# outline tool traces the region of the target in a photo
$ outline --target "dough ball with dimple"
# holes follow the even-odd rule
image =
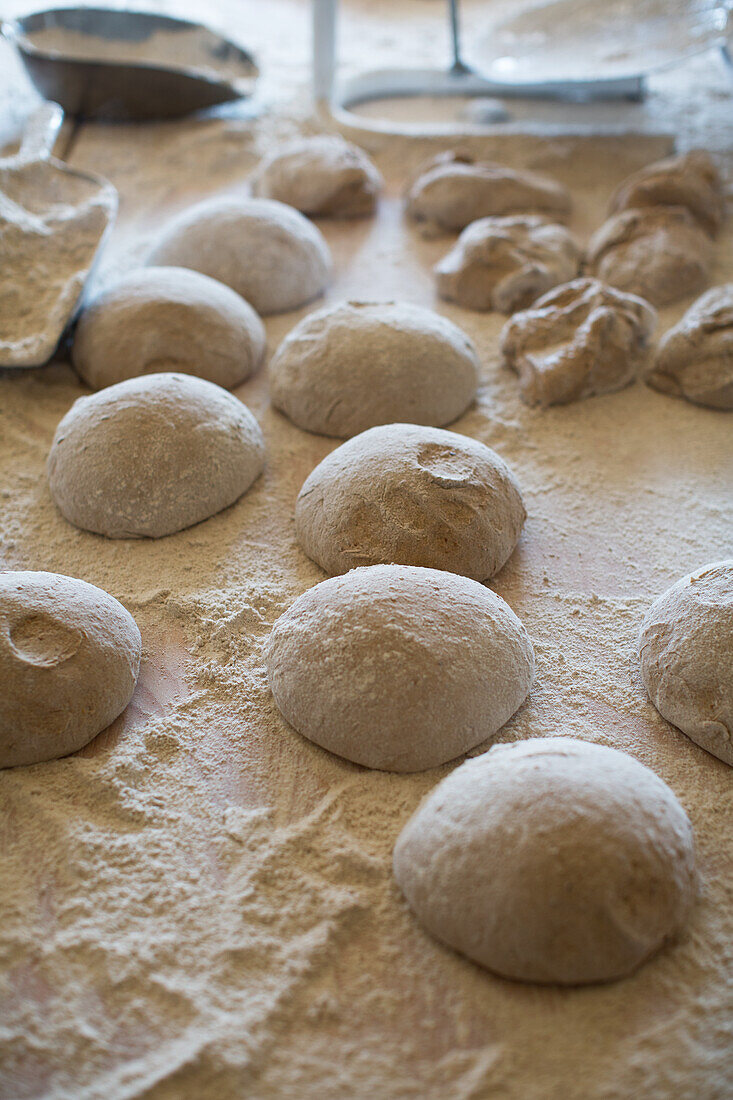
[[[356,566],[395,563],[446,570],[482,580],[499,571],[514,550],[526,516],[518,482],[497,453],[476,440],[445,430],[408,424],[393,424],[368,430],[338,447],[313,470],[298,495],[295,513],[296,536],[305,552],[330,574],[341,574]]]
[[[260,164],[252,179],[253,194],[289,204],[307,215],[349,218],[367,215],[373,212],[383,179],[373,162],[362,149],[338,136],[325,134],[313,137],[297,139],[277,148]]]
[[[615,287],[641,296],[657,307],[667,306],[702,289],[708,281],[713,253],[713,243],[685,208],[660,206],[624,210],[610,218],[592,237],[587,250],[587,267],[590,272]]]
[[[265,450],[261,431],[250,411],[235,396],[209,382],[184,374],[164,373],[128,380],[77,400],[58,425],[48,458],[48,476],[51,493],[63,516],[76,526],[112,538],[163,537],[202,521],[234,503],[246,491],[263,470]]]
[[[472,342],[456,325],[432,311],[406,303],[370,303],[348,302],[307,315],[283,341],[269,365],[271,402],[302,429],[344,439],[376,425],[401,421],[441,426],[458,418],[474,399],[478,382],[479,361]]]
[[[683,731],[691,740],[729,765],[733,765],[733,558],[705,566],[682,578],[657,599],[645,616],[638,641],[642,677],[651,701],[663,717]]]
[[[149,267],[129,272],[103,290],[83,312],[75,332],[72,356],[77,373],[92,388],[99,389],[143,374],[178,371],[198,376],[229,389],[246,380],[261,364],[265,349],[265,332],[262,322],[250,305],[229,287],[198,272],[183,268]]]
[[[716,235],[724,221],[725,197],[721,177],[709,154],[702,150],[693,150],[685,154],[665,159],[646,166],[623,181],[615,191],[610,202],[609,213],[615,213],[623,209],[665,205],[684,207],[710,236]]]
[[[85,581],[47,572],[0,572],[0,767],[11,767],[55,759],[80,749],[118,717],[132,697],[140,666],[141,636],[134,619],[114,597]]]
[[[259,314],[267,315],[297,309],[323,293],[330,279],[331,261],[328,246],[319,230],[298,211],[282,203],[264,199],[219,199],[202,202],[176,217],[164,232],[148,258],[150,264],[191,268],[226,284],[252,305]]]
[[[620,389],[634,380],[645,362],[656,321],[654,308],[638,297],[623,293],[594,279],[578,279],[554,289],[534,303],[530,309],[516,314],[502,329],[501,348],[505,364],[519,374],[521,396],[530,405],[546,406],[561,404]]]
[[[710,289],[692,305],[678,323],[665,334],[658,347],[652,368],[646,378],[647,384],[659,390],[701,405],[727,410],[733,409],[733,283]]]
[[[656,774],[635,759],[614,749],[561,736],[500,745],[458,767],[428,795],[400,834],[393,854],[394,875],[410,906],[424,927],[442,942],[503,977],[527,982],[573,984],[611,981],[631,973],[683,929],[697,893],[693,833],[685,811],[670,788]]]
[[[570,232],[562,225],[550,223],[540,216],[480,218],[465,229],[452,249],[434,268],[439,296],[474,310],[492,310],[509,313],[528,307],[538,297],[557,285],[575,278],[580,264],[580,247]]]
[[[534,671],[533,649],[525,628],[502,598],[469,578],[436,570],[396,565],[378,565],[358,569],[320,583],[303,594],[275,624],[264,649],[268,678],[276,704],[290,725],[319,746],[366,767],[397,772],[412,772],[441,765],[494,735],[521,705],[530,689]]]
[[[458,231],[480,218],[522,213],[546,214],[563,221],[569,215],[572,205],[568,190],[552,179],[527,170],[514,170],[506,166],[490,162],[476,162],[469,156],[449,151],[439,155],[423,166],[407,193],[407,212],[428,233],[444,231]]]

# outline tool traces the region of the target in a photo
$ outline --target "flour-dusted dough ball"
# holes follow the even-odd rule
[[[665,159],[646,166],[623,181],[612,196],[609,209],[612,214],[625,209],[664,205],[685,207],[710,236],[716,235],[724,219],[725,199],[721,177],[708,153],[702,150],[693,150],[685,154]]]
[[[595,279],[578,279],[554,289],[534,303],[530,309],[517,314],[504,326],[501,336],[501,349],[506,365],[518,373],[521,396],[530,405],[546,406],[561,404],[620,389],[634,380],[645,362],[656,321],[655,311],[643,300],[610,287]]]
[[[36,763],[61,757],[78,750],[114,721],[131,699],[137,679],[141,654],[141,635],[133,618],[118,601],[106,592],[82,580],[46,572],[0,572],[0,768]]]
[[[503,977],[529,982],[579,984],[614,980],[629,974],[684,928],[697,888],[692,828],[683,808],[670,788],[645,765],[614,749],[560,736],[497,746],[457,768],[427,796],[397,839],[393,862],[396,879],[418,920],[441,941]]]
[[[551,223],[539,216],[480,218],[465,229],[452,249],[434,268],[439,296],[474,310],[494,310],[508,314],[527,307],[538,297],[557,285],[576,278],[582,251],[571,233],[562,225]]]
[[[458,418],[474,399],[478,382],[479,361],[474,346],[461,329],[431,310],[405,303],[372,303],[348,302],[307,315],[283,341],[269,365],[271,402],[302,429],[344,439],[376,425],[401,421],[441,426]]]
[[[682,578],[657,599],[645,616],[638,641],[642,677],[651,701],[663,717],[683,731],[691,740],[729,765],[733,765],[733,558],[705,566]]]
[[[296,139],[279,147],[259,165],[252,179],[253,194],[287,203],[307,215],[349,218],[367,215],[373,212],[383,181],[375,165],[363,150],[339,136],[325,135]]]
[[[733,410],[733,283],[713,288],[701,296],[688,310],[680,321],[666,333],[659,345],[652,368],[646,379],[649,385],[659,390],[701,405],[727,410]]]
[[[410,772],[434,767],[458,756],[495,734],[525,700],[534,675],[533,649],[525,628],[503,599],[469,578],[435,570],[397,565],[378,565],[358,569],[318,584],[300,597],[275,624],[265,649],[268,678],[276,704],[289,724],[316,744],[358,764],[387,771]]]
[[[528,212],[550,215],[562,221],[570,214],[572,203],[568,190],[553,180],[533,172],[513,169],[492,162],[476,162],[469,156],[453,152],[438,155],[423,166],[407,193],[407,212],[428,234],[443,231],[458,231],[480,218]]]
[[[476,440],[445,430],[408,424],[393,424],[370,429],[338,447],[313,470],[301,489],[295,508],[296,535],[304,551],[330,574],[341,574],[357,566],[392,563],[446,570],[482,581],[500,570],[514,550],[526,516],[518,484],[512,472],[496,452]]]
[[[613,286],[643,297],[657,307],[666,306],[701,290],[708,281],[714,248],[711,240],[685,208],[660,206],[636,209],[626,209],[611,217],[594,235],[589,243],[586,260],[588,271]]]
[[[328,247],[320,231],[298,211],[282,203],[264,199],[219,199],[202,202],[176,217],[164,232],[148,258],[150,264],[191,268],[224,283],[248,301],[259,314],[267,315],[296,309],[322,294],[330,279],[331,261]]]
[[[265,450],[261,430],[249,410],[233,395],[209,382],[184,374],[164,373],[128,380],[77,400],[58,425],[47,462],[50,491],[61,513],[75,526],[112,538],[163,537],[202,521],[237,501],[263,470]]]
[[[266,343],[264,326],[252,307],[231,288],[198,272],[184,268],[149,267],[129,272],[103,290],[83,312],[75,332],[72,356],[77,373],[92,388],[97,389],[145,374],[176,370],[201,377],[226,388],[233,387],[246,380],[262,363]]]

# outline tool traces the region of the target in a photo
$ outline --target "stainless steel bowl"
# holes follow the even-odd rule
[[[2,34],[15,46],[35,87],[43,96],[60,104],[67,114],[85,118],[132,121],[177,117],[251,95],[259,72],[251,53],[204,26],[185,20],[143,12],[89,8],[64,8],[35,12],[2,24]]]

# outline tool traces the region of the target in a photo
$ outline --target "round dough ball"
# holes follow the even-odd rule
[[[646,166],[623,181],[614,193],[610,203],[609,214],[625,209],[664,205],[685,207],[706,232],[714,237],[721,227],[725,213],[725,195],[721,177],[709,154],[703,150],[693,150],[685,154],[665,159]]]
[[[237,398],[214,384],[186,374],[162,373],[129,380],[77,400],[58,425],[47,462],[50,491],[64,517],[78,527],[112,538],[161,537],[198,523],[234,503],[251,485],[264,468],[265,447],[260,428],[249,410]]]
[[[617,750],[568,738],[550,737],[497,746],[457,768],[426,797],[397,840],[393,861],[395,878],[420,922],[441,941],[503,977],[529,982],[579,984],[614,980],[629,974],[682,929],[694,901],[697,887],[692,829],[682,806],[667,785],[639,761]]]
[[[581,250],[573,235],[562,225],[551,223],[539,216],[480,218],[465,229],[452,249],[434,268],[439,296],[473,310],[494,310],[509,314],[529,306],[541,295],[558,285],[576,277],[580,265]]]
[[[714,248],[709,237],[684,207],[657,206],[640,209],[627,209],[612,217],[596,232],[589,243],[587,257],[588,270],[614,287],[641,296],[657,307],[667,306],[702,289],[708,280]]]
[[[103,290],[82,313],[75,332],[72,357],[77,374],[94,390],[145,374],[175,370],[195,375],[228,389],[243,382],[262,364],[266,342],[264,325],[248,303],[227,286],[195,271],[172,267],[151,267],[131,271]]]
[[[518,213],[544,213],[562,220],[570,214],[572,203],[568,190],[554,180],[530,171],[518,171],[492,162],[475,162],[472,157],[456,152],[447,152],[438,155],[423,166],[407,194],[407,211],[412,218],[419,223],[427,234],[449,231],[458,231],[480,218]]]
[[[259,314],[267,315],[296,309],[322,294],[330,278],[331,262],[329,249],[320,231],[303,215],[286,204],[264,199],[218,199],[200,203],[176,217],[162,235],[148,259],[149,264],[191,268],[226,284],[250,303]]]
[[[634,380],[646,361],[650,341],[656,322],[656,312],[642,299],[607,286],[595,279],[578,279],[553,290],[536,301],[530,309],[516,314],[504,325],[500,340],[505,365],[518,373],[521,396],[527,404],[548,407],[618,390]]]
[[[342,574],[356,566],[395,563],[441,569],[483,580],[500,570],[514,550],[526,516],[517,480],[497,453],[476,440],[442,429],[406,424],[393,424],[370,429],[337,448],[315,468],[303,485],[296,504],[295,519],[297,537],[305,553],[331,574]]]
[[[130,702],[136,684],[141,656],[141,635],[133,618],[118,601],[106,592],[82,580],[47,572],[0,572],[0,767],[4,768],[50,760],[75,752],[111,724]]]
[[[304,593],[276,623],[264,647],[269,682],[276,704],[289,724],[319,746],[366,767],[405,773],[439,766],[494,735],[524,702],[534,675],[533,649],[526,630],[507,604],[490,590],[464,577],[436,570],[396,565],[375,565],[322,582]]]
[[[260,164],[252,180],[253,194],[287,203],[307,215],[349,218],[367,215],[373,212],[383,181],[375,165],[363,150],[337,135],[323,135],[297,139],[278,148]]]
[[[283,341],[269,365],[270,400],[298,426],[312,432],[345,439],[376,425],[401,421],[440,426],[458,418],[474,399],[478,383],[479,361],[473,344],[459,328],[433,311],[405,303],[370,303],[348,302],[307,315]]]
[[[705,566],[679,580],[657,599],[644,618],[638,642],[642,679],[652,702],[663,717],[683,731],[691,740],[729,765],[733,765],[733,558]]]
[[[733,410],[733,282],[711,289],[700,297],[688,310],[677,324],[667,332],[659,344],[652,369],[646,378],[647,384],[663,392],[684,398],[691,402],[718,409]]]

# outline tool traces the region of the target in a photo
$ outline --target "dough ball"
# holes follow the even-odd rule
[[[474,399],[478,382],[479,361],[472,342],[456,325],[430,310],[402,302],[370,303],[348,302],[307,315],[283,341],[269,365],[271,402],[302,429],[344,439],[376,425],[401,421],[441,426],[458,418]]]
[[[632,972],[683,928],[695,898],[697,886],[692,828],[684,810],[670,788],[645,765],[615,749],[563,737],[548,737],[497,746],[457,768],[428,795],[401,833],[394,850],[394,874],[412,910],[428,931],[446,944],[498,974],[516,980],[545,983],[578,984],[615,980]]]
[[[681,579],[656,600],[644,618],[638,642],[642,677],[651,701],[663,717],[683,731],[691,740],[729,765],[733,765],[733,559],[704,566]]]
[[[252,180],[253,194],[287,203],[307,215],[349,218],[367,215],[373,212],[383,181],[374,163],[362,149],[338,136],[324,134],[314,137],[297,139],[278,148],[260,164]]]
[[[265,648],[267,672],[275,702],[289,724],[319,746],[369,768],[405,773],[435,767],[465,752],[495,734],[525,700],[534,675],[533,647],[521,622],[501,598],[469,578],[436,570],[396,565],[375,565],[324,581],[304,593],[275,624]]]
[[[712,241],[685,208],[660,206],[641,209],[627,209],[612,217],[596,232],[589,243],[587,255],[587,267],[590,272],[615,287],[643,297],[657,307],[666,306],[701,290],[708,281],[713,253]]]
[[[517,314],[504,326],[501,336],[501,348],[506,365],[518,373],[521,396],[530,405],[547,406],[566,403],[620,389],[634,380],[644,363],[656,321],[655,311],[644,300],[604,285],[598,280],[586,278],[576,280],[554,289],[534,303],[533,307]]]
[[[688,310],[678,324],[666,333],[659,345],[651,372],[647,375],[646,382],[660,391],[684,398],[694,403],[724,410],[733,410],[733,282],[712,289],[701,296]]]
[[[511,470],[494,451],[474,439],[441,429],[405,424],[392,424],[370,429],[337,448],[316,467],[304,483],[296,503],[295,522],[298,540],[306,553],[330,574],[341,574],[357,566],[394,563],[446,570],[484,581],[499,570],[513,552],[526,517],[519,486]]]
[[[118,601],[106,592],[82,580],[47,572],[0,572],[0,767],[4,768],[56,759],[78,750],[114,721],[131,699],[137,679],[141,654],[141,635],[133,618]]]
[[[579,268],[581,252],[578,244],[570,232],[562,225],[550,223],[538,216],[480,218],[465,229],[452,249],[434,268],[440,297],[474,310],[494,310],[508,314],[527,307],[538,297],[557,285],[575,278]]]
[[[562,221],[570,214],[572,204],[568,190],[553,180],[530,171],[516,171],[506,166],[488,162],[477,162],[468,156],[453,151],[439,155],[425,164],[407,192],[407,212],[429,233],[460,230],[480,218],[519,213],[544,213]]]
[[[664,205],[684,207],[710,236],[716,235],[724,221],[725,199],[722,180],[710,156],[704,150],[693,150],[686,154],[665,159],[647,166],[623,181],[613,194],[608,212],[615,213],[624,209]]]
[[[163,537],[202,521],[232,504],[246,491],[263,470],[265,450],[261,430],[249,410],[236,397],[209,382],[184,374],[162,373],[129,380],[77,400],[58,425],[48,458],[49,490],[62,514],[75,526],[112,538]]]
[[[204,201],[179,215],[163,233],[148,259],[150,264],[191,268],[226,284],[249,302],[259,314],[267,315],[296,309],[322,294],[330,278],[331,260],[327,244],[319,230],[299,212],[282,203],[263,199],[218,199]]]
[[[249,304],[229,287],[195,271],[182,268],[149,267],[130,272],[102,291],[84,311],[76,328],[72,358],[78,374],[92,388],[97,389],[145,374],[174,370],[195,375],[227,388],[235,386],[246,380],[262,364],[266,340],[262,322]]]

